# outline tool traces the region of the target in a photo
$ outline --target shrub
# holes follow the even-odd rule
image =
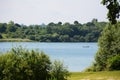
[[[35,36],[34,35],[30,35],[28,38],[31,40],[35,40]]]
[[[70,75],[67,69],[68,68],[64,66],[62,62],[58,61],[55,60],[53,64],[52,65],[52,70],[51,70],[53,78],[57,80],[67,80],[67,77]]]
[[[1,75],[0,80],[46,80],[49,76],[50,65],[51,63],[49,57],[42,52],[40,53],[36,52],[32,50],[32,51],[25,50],[21,48],[15,48],[17,49],[12,49],[11,51],[6,54],[1,55],[0,58],[1,59],[0,62],[0,73]]]
[[[118,55],[113,57],[109,59],[108,60],[108,69],[111,70],[120,70],[120,55]]]
[[[10,51],[6,53],[0,55],[0,80],[52,80],[50,79],[57,80],[65,80],[66,74],[68,73],[67,69],[63,67],[63,63],[62,66],[60,62],[58,64],[55,60],[55,66],[52,66],[52,64],[48,56],[42,52],[35,51],[33,50],[29,51],[24,49],[20,47],[21,48],[14,48]],[[59,78],[55,79],[57,78],[56,77],[61,77]],[[56,74],[60,74],[58,75],[56,76]],[[60,69],[60,71],[57,70]]]

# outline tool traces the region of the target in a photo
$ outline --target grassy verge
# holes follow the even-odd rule
[[[72,72],[71,74],[71,78],[70,76],[68,80],[120,80],[120,71],[106,71],[104,72]]]
[[[11,38],[9,39],[0,39],[0,42],[32,42],[32,40],[26,39],[15,38]]]

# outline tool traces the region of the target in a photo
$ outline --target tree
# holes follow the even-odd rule
[[[52,22],[47,25],[49,26],[55,26],[56,24]]]
[[[108,67],[106,67],[110,64],[108,64],[108,60],[117,55],[120,55],[120,41],[119,43],[120,37],[120,27],[119,26],[120,24],[113,25],[109,24],[109,26],[108,24],[102,33],[101,37],[100,37],[98,42],[99,44],[99,48],[97,53],[95,57],[96,65],[97,63],[96,67],[97,71],[106,70],[108,70]],[[120,63],[118,64],[119,66],[120,64]],[[117,66],[116,68],[118,68]]]
[[[70,35],[61,35],[59,38],[60,41],[63,42],[69,42],[70,41],[69,36]]]
[[[15,22],[11,21],[8,23],[0,23],[0,32],[4,37],[5,38],[21,38],[26,39],[24,38],[31,39],[36,41],[49,42],[65,42],[69,41],[71,42],[75,41],[73,42],[78,42],[82,41],[84,42],[86,37],[89,37],[86,35],[91,34],[92,38],[92,41],[97,41],[98,38],[100,33],[103,29],[103,26],[105,26],[106,22],[97,22],[97,19],[93,19],[93,21],[88,23],[83,24],[83,25],[77,21],[74,21],[74,24],[71,24],[67,22],[63,24],[64,23],[60,22],[56,23],[56,24],[52,22],[47,25],[44,26],[44,27],[41,25],[31,25],[27,26],[22,24],[23,25],[21,25],[17,23],[13,23]],[[74,37],[75,35],[79,35],[79,37]],[[88,42],[90,41],[88,40],[87,40]]]
[[[10,21],[7,26],[7,31],[10,32],[15,32],[16,31],[16,27],[13,21]]]
[[[67,69],[68,68],[64,66],[62,62],[58,61],[55,60],[53,64],[52,65],[52,70],[51,70],[53,78],[55,78],[57,80],[67,80],[67,77],[70,75]]]
[[[0,23],[0,33],[6,32],[6,24],[4,23]]]
[[[15,26],[20,27],[21,27],[21,25],[17,23],[15,23]]]
[[[120,5],[118,0],[102,0],[102,3],[104,6],[105,4],[108,10],[107,16],[109,20],[112,24],[116,24],[117,22],[116,18],[119,18],[120,14]]]
[[[92,18],[92,23],[94,23],[94,24],[98,22],[98,20],[94,18],[93,20]]]
[[[62,25],[62,22],[58,22],[58,25]]]
[[[78,21],[74,21],[74,25],[78,25],[80,23]]]
[[[35,40],[35,36],[34,35],[30,35],[29,38],[31,40]]]
[[[102,0],[102,3],[104,6],[105,4],[108,10],[108,12],[107,16],[110,22],[110,24],[107,24],[107,25],[103,31],[101,36],[100,37],[98,41],[98,44],[99,48],[97,53],[96,54],[95,58],[95,62],[92,67],[91,69],[95,71],[111,70],[120,70],[119,65],[120,67],[120,62],[119,58],[120,60],[119,54],[120,56],[120,41],[119,43],[120,39],[120,23],[117,23],[116,17],[117,18],[119,18],[120,8],[119,1],[117,0]]]

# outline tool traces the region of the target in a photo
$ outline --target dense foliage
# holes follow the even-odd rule
[[[102,0],[102,4],[105,5],[106,5],[106,7],[108,10],[107,16],[109,20],[112,24],[116,24],[117,22],[116,18],[119,18],[120,14],[120,3],[119,5],[120,1],[120,0]]]
[[[99,48],[97,53],[95,57],[95,61],[92,66],[91,69],[92,71],[96,71],[111,70],[120,70],[120,23],[118,23],[114,25],[109,24],[107,25],[102,33],[101,37],[100,37],[98,42],[99,44]]]
[[[119,2],[120,2],[119,0],[102,0],[102,3],[104,6],[105,4],[108,10],[108,12],[107,16],[110,22],[111,23],[107,24],[100,37],[98,41],[99,47],[98,51],[95,56],[95,61],[90,68],[86,69],[86,71],[97,71],[112,70],[120,70],[120,22],[117,22],[117,18],[119,18],[120,14],[120,6]]]
[[[64,67],[63,63],[62,63],[58,61],[56,61],[52,64],[48,56],[46,55],[42,52],[40,53],[36,51],[30,51],[20,48],[14,48],[16,49],[12,49],[11,51],[0,55],[0,80],[50,80],[54,78],[56,80],[67,80],[68,75],[69,73],[66,67]]]
[[[0,31],[2,38],[6,39],[11,38],[16,38],[29,39],[34,41],[47,42],[97,42],[98,38],[99,37],[101,32],[106,24],[106,22],[98,22],[97,19],[93,19],[92,21],[85,24],[81,24],[77,21],[74,21],[74,24],[66,23],[62,24],[62,22],[54,23],[52,22],[47,25],[44,24],[40,25],[28,25],[30,26],[22,25],[18,24],[11,21],[8,23],[0,23]]]
[[[3,38],[1,34],[0,35],[0,39],[2,39]]]
[[[52,75],[51,79],[54,80],[52,79],[59,80],[66,80],[69,75],[70,75],[67,69],[68,68],[64,66],[62,62],[58,61],[55,60],[53,64],[52,63],[52,68],[51,73],[52,71]]]

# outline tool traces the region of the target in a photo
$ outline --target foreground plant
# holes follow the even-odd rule
[[[24,49],[20,47],[18,48],[14,48],[10,51],[6,53],[0,55],[0,80],[48,80],[52,78],[53,77],[57,77],[53,75],[59,74],[62,74],[62,76],[62,77],[67,76],[67,75],[61,73],[63,72],[61,71],[56,73],[53,71],[51,70],[54,70],[55,67],[56,69],[59,68],[55,66],[53,67],[52,68],[52,63],[49,58],[46,54],[43,53],[45,52],[40,52],[32,50],[30,51]],[[59,65],[61,70],[64,68],[63,65]],[[61,80],[65,80],[66,79],[62,78]],[[65,68],[65,69],[67,72],[69,71]],[[55,79],[58,80],[60,79]]]

